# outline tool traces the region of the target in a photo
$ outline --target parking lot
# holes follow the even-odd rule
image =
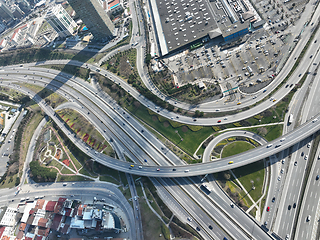
[[[176,76],[176,83],[180,86],[190,83],[196,83],[200,81],[213,81],[218,82],[223,85],[228,89],[226,82],[231,82],[231,87],[240,86],[251,86],[261,84],[261,88],[265,86],[264,82],[272,80],[274,76],[281,59],[288,49],[287,42],[291,35],[281,33],[275,34],[270,30],[261,29],[249,36],[249,40],[240,46],[221,51],[220,46],[213,42],[206,44],[200,48],[190,51],[185,51],[175,55],[163,59]]]

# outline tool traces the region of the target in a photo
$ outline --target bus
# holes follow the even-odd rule
[[[288,120],[288,124],[291,124],[293,121],[293,114],[290,114]]]

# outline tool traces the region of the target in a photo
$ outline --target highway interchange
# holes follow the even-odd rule
[[[290,106],[295,117],[301,115],[301,119],[295,119],[294,123],[284,127],[285,141],[280,142],[280,138],[271,142],[272,147],[263,146],[237,156],[201,164],[187,165],[177,157],[132,116],[118,105],[106,94],[94,88],[80,79],[74,78],[64,73],[39,67],[43,65],[56,63],[56,60],[47,62],[26,64],[22,67],[16,66],[2,67],[0,71],[1,85],[21,91],[35,100],[47,115],[52,118],[67,136],[84,152],[97,161],[107,166],[127,173],[158,178],[151,178],[158,190],[166,200],[170,208],[182,219],[194,228],[199,227],[199,234],[205,239],[223,239],[224,235],[232,239],[272,239],[271,232],[264,231],[263,222],[259,223],[237,207],[231,208],[229,198],[217,188],[208,195],[204,194],[200,189],[201,181],[197,176],[225,170],[245,165],[273,155],[270,159],[275,159],[271,167],[271,179],[269,192],[265,207],[271,205],[270,212],[264,210],[263,217],[267,222],[266,227],[284,239],[288,233],[291,238],[295,234],[295,239],[315,239],[319,212],[317,189],[320,183],[314,181],[320,167],[318,161],[313,162],[305,193],[302,197],[294,190],[302,188],[307,162],[303,158],[311,153],[313,136],[320,130],[319,99],[316,95],[318,81],[309,74],[305,83],[313,82],[313,87],[308,90],[308,85],[304,84],[297,93]],[[88,119],[109,142],[122,160],[125,154],[142,168],[129,169],[130,163],[113,159],[90,149],[74,135],[54,112],[37,94],[19,84],[26,83],[45,86],[69,100],[63,107],[75,109]],[[24,185],[19,197],[40,195],[42,191],[52,191],[52,195],[69,194],[73,190],[75,194],[88,195],[95,193],[104,194],[108,197],[113,194],[102,193],[107,190],[96,182],[89,186],[84,183],[77,183],[64,190],[62,184],[44,185]],[[299,75],[308,71],[313,73],[318,67],[312,63],[319,63],[318,44],[312,41],[301,62],[288,80],[272,97],[278,100],[282,99],[292,88],[285,88],[286,84],[296,84],[300,79]],[[254,103],[265,98],[278,85],[283,81],[293,66],[295,61],[309,39],[312,32],[310,25],[305,28],[300,42],[292,53],[286,65],[273,82],[267,88],[267,92],[259,95],[254,101],[251,97],[242,102],[241,107],[250,106]],[[235,122],[253,116],[277,103],[267,100],[258,105],[242,112],[229,116],[223,123]],[[195,119],[177,115],[162,109],[159,114],[183,123],[198,125],[214,125],[220,118]],[[100,72],[118,83],[140,102],[154,111],[156,106],[137,92],[118,77],[104,70]],[[141,230],[131,232],[131,239],[143,239],[141,228],[131,208],[126,201],[117,201],[121,208],[125,209],[132,228]],[[233,111],[239,107],[216,103],[213,107],[208,105],[200,105],[195,108],[205,112],[215,111],[218,107],[221,112]],[[138,65],[138,71],[146,86],[155,93],[154,87],[143,72],[143,62]],[[6,202],[13,196],[14,190],[4,190],[0,202]],[[302,202],[298,219],[295,209],[288,210],[288,204],[299,203],[299,197]],[[143,60],[143,35],[138,46],[138,60]],[[64,60],[59,60],[59,64],[86,65],[79,62]],[[175,103],[169,99],[170,103],[184,109],[192,109],[192,107],[182,103]],[[277,179],[279,174],[278,167],[287,169],[280,182]],[[110,200],[123,199],[117,189],[107,186],[112,192],[120,195]],[[272,196],[276,196],[277,211],[271,204]],[[317,22],[319,7],[312,21]],[[28,161],[26,161],[24,174],[28,173]],[[311,221],[306,222],[307,215],[311,215]],[[315,152],[316,159],[320,153],[318,148]],[[94,71],[98,67],[87,65]],[[320,33],[317,32],[314,39],[318,39]],[[308,91],[307,101],[303,100]],[[295,106],[303,104],[302,109]],[[188,222],[188,216],[194,220]],[[24,175],[21,182],[23,183],[26,176]],[[136,194],[134,187],[131,193]],[[26,159],[32,159],[31,154]],[[298,167],[293,164],[298,161]],[[310,141],[311,147],[306,146]],[[175,179],[167,177],[180,177]],[[300,156],[303,150],[304,156]],[[233,161],[232,165],[227,163]],[[280,163],[284,159],[284,164]]]

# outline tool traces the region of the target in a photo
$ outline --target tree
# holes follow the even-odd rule
[[[148,66],[149,65],[151,60],[151,54],[149,53],[146,55],[145,62]]]

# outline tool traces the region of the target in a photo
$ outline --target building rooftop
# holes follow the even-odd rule
[[[213,31],[218,28],[213,16],[205,0],[157,0],[156,3],[158,13],[153,8],[153,15],[158,14],[159,18],[155,16],[155,21],[160,18],[162,29],[162,33],[164,36],[167,47],[167,51],[172,51],[182,46],[190,43],[200,39],[206,36],[211,31]],[[162,55],[166,54],[161,47]],[[161,32],[157,29],[159,35],[161,35]],[[160,25],[157,21],[155,25]]]

